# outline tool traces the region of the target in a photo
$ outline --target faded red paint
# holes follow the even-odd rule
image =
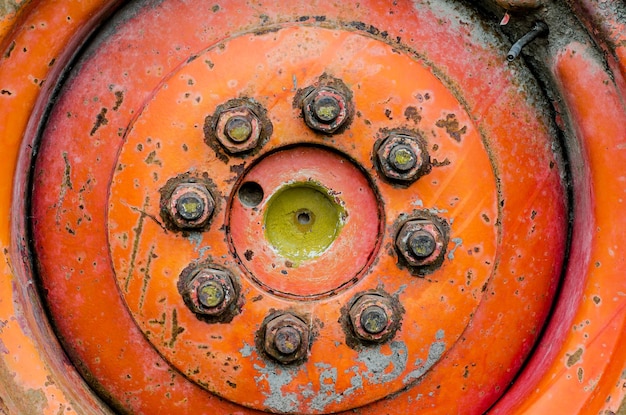
[[[150,324],[143,314],[150,313],[165,325],[147,337],[188,351],[205,340],[192,339],[212,327],[191,317],[168,278],[175,280],[182,266],[216,244],[186,240],[158,226],[158,188],[171,176],[208,162],[201,121],[211,112],[195,109],[189,81],[175,76],[201,62],[186,59],[213,53],[203,48],[215,41],[223,42],[226,55],[239,39],[241,57],[262,63],[251,82],[245,66],[228,66],[227,75],[241,82],[226,86],[202,103],[205,109],[256,89],[267,102],[289,102],[294,79],[283,73],[285,90],[272,94],[272,85],[260,82],[270,66],[299,68],[297,89],[315,80],[338,56],[338,38],[359,40],[368,45],[367,64],[350,74],[335,75],[351,83],[377,87],[354,96],[370,126],[358,119],[342,137],[320,141],[364,165],[383,201],[386,223],[379,259],[360,282],[339,295],[321,301],[296,303],[324,323],[310,356],[328,354],[343,337],[336,310],[357,291],[377,282],[399,292],[404,280],[410,287],[397,296],[407,312],[398,338],[425,342],[423,350],[409,352],[410,359],[428,357],[413,375],[421,382],[391,399],[360,408],[362,414],[472,410],[479,414],[501,395],[529,351],[548,311],[564,249],[565,211],[557,161],[549,150],[550,136],[538,111],[519,96],[518,80],[503,63],[506,47],[488,44],[472,25],[459,25],[455,12],[424,4],[381,5],[360,3],[325,7],[325,19],[304,16],[319,16],[319,3],[290,5],[288,11],[264,9],[262,19],[254,8],[243,3],[235,14],[232,2],[207,11],[163,4],[140,14],[120,29],[115,38],[133,41],[140,57],[105,41],[56,108],[46,134],[48,140],[57,135],[68,140],[44,141],[35,182],[35,235],[51,307],[70,352],[119,405],[137,413],[174,412],[178,413],[255,412],[218,399],[171,370],[138,329]],[[624,113],[617,87],[583,48],[567,47],[553,66],[581,142],[581,158],[573,161],[589,166],[577,177],[574,246],[564,293],[571,295],[557,308],[555,321],[531,366],[536,375],[525,374],[496,409],[504,413],[541,412],[557,404],[550,396],[562,396],[556,409],[571,412],[617,410],[624,394],[618,381],[626,358],[620,350],[624,321],[623,285],[613,272],[622,266],[617,253],[622,239],[609,225],[619,223],[620,167],[616,162],[624,122],[597,124],[612,110],[612,119],[620,120]],[[16,301],[0,303],[7,322],[0,332],[9,371],[1,377],[0,395],[11,411],[54,413],[58,408],[92,414],[106,411],[75,376],[60,376],[61,352],[40,339],[51,334],[39,331],[41,311],[28,305],[29,269],[20,265],[20,215],[14,215],[14,228],[4,221],[0,235],[7,263],[0,298]],[[23,25],[45,23],[36,33],[18,32],[3,43],[14,51],[60,33],[54,48],[44,42],[23,54],[10,53],[0,66],[0,85],[12,94],[2,94],[6,131],[2,139],[7,153],[0,212],[23,190],[19,186],[11,193],[22,137],[25,150],[34,131],[27,119],[38,120],[47,96],[40,92],[43,77],[55,78],[49,68],[66,62],[60,49],[82,35],[100,4],[64,3],[79,26],[64,26],[61,4],[37,3]],[[417,195],[424,208],[448,209],[440,214],[451,222],[450,259],[428,279],[430,286],[420,295],[424,283],[393,264],[394,219],[406,211],[406,192]],[[372,137],[391,124],[423,130],[439,145],[433,160],[442,164],[406,190],[378,180],[372,161]],[[310,65],[254,55],[264,49],[245,46],[291,33],[305,33],[297,25],[324,27],[306,33],[340,32]],[[260,409],[274,409],[267,396],[286,399],[312,379],[294,378],[274,392],[267,373],[282,373],[255,355],[252,343],[241,348],[216,343],[215,352],[255,358],[267,370],[257,377],[258,396],[221,389],[216,392]],[[428,80],[431,65],[444,84],[435,79],[431,98],[440,105],[448,87],[464,107],[420,118],[403,117],[406,104],[420,98],[403,89],[420,70]],[[297,109],[268,105],[277,131],[262,153],[285,143],[319,142],[297,118]],[[178,130],[194,157],[177,157],[156,147],[163,141],[143,142],[156,148],[133,155],[124,132],[128,125],[151,136]],[[264,290],[243,276],[249,290],[240,315],[248,329],[235,331],[233,345],[250,338],[267,312],[268,303],[249,306]],[[498,258],[475,275],[489,279],[470,321],[469,295],[452,291],[463,286],[465,274],[454,272],[489,257],[489,251]],[[316,407],[304,399],[299,410],[313,412],[357,406],[382,396],[387,388],[365,382],[366,390]],[[210,163],[217,185],[232,189],[244,166]],[[170,297],[164,306],[141,294],[148,274],[150,286]],[[178,92],[180,102],[159,107],[163,77],[172,72],[166,83],[172,98]],[[189,355],[164,354],[177,367],[193,370]],[[446,313],[435,313],[440,286],[453,290],[445,296]],[[35,389],[47,399],[39,408],[22,390]],[[342,373],[356,366],[339,358],[328,367]],[[333,381],[334,390],[350,390],[350,376]],[[252,32],[262,24],[261,34],[222,38],[243,28]],[[386,74],[381,81],[366,71],[382,63]],[[379,42],[401,51],[373,56]],[[125,275],[141,287],[123,296]],[[333,373],[318,369],[319,393]],[[399,350],[391,343],[379,349],[381,358]],[[203,373],[221,359],[200,359]],[[274,305],[292,304],[289,299],[266,295]],[[225,224],[226,209],[218,207],[215,223]],[[301,127],[297,135],[284,134],[290,122]],[[459,341],[451,334],[451,327],[465,328]],[[498,229],[498,240],[479,243]],[[120,159],[129,162],[110,178]],[[323,36],[300,43],[312,48]],[[218,70],[230,60],[210,61]],[[142,125],[148,112],[154,111],[151,124]],[[496,196],[491,165],[500,184]],[[485,65],[491,67],[488,85],[483,74]],[[488,224],[462,218],[481,218],[485,212]],[[186,16],[184,24],[171,24],[176,17]],[[571,274],[584,265],[584,278]],[[129,268],[136,239],[135,267]],[[465,248],[480,244],[480,255]],[[419,52],[421,59],[407,52],[405,46]],[[337,27],[337,22],[368,22]],[[108,242],[116,253],[110,264]],[[24,207],[17,201],[12,208],[21,213]],[[447,315],[460,321],[441,323]],[[222,255],[232,254],[224,242]],[[483,288],[478,278],[469,285]],[[336,70],[349,72],[349,64]]]

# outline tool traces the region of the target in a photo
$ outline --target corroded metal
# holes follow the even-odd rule
[[[397,181],[410,183],[418,179],[429,172],[431,168],[430,158],[424,140],[416,134],[395,131],[388,134],[386,138],[379,144],[375,151],[380,170],[383,176],[388,179]]]
[[[361,295],[351,306],[349,313],[350,322],[357,338],[367,342],[383,342],[389,340],[398,329],[400,323],[398,317],[398,313],[394,311],[393,305],[393,301],[390,297],[375,293]]]
[[[328,77],[321,77],[319,86],[306,88],[296,100],[301,100],[302,113],[305,122],[308,127],[315,131],[327,134],[333,134],[345,130],[352,120],[354,111],[354,105],[352,101],[352,93],[348,88],[341,80]]]
[[[205,227],[210,220],[215,209],[215,201],[210,191],[203,184],[190,182],[191,183],[181,183],[177,185],[169,197],[169,200],[162,201],[167,207],[167,215],[175,227],[182,229],[195,229]]]
[[[402,224],[395,240],[396,248],[406,263],[414,267],[428,267],[437,265],[441,263],[447,247],[448,237],[443,226],[441,221],[434,221],[430,219],[411,219]]]
[[[45,188],[56,192],[50,206],[34,197],[34,242],[53,317],[62,308],[69,313],[61,318],[55,317],[71,356],[79,360],[88,380],[96,374],[113,373],[110,379],[97,379],[98,386],[126,392],[124,397],[113,397],[127,412],[151,412],[183,400],[198,413],[209,410],[228,414],[242,409],[231,402],[246,402],[245,386],[226,365],[228,382],[211,389],[236,398],[218,399],[187,383],[190,377],[208,372],[225,355],[257,369],[248,379],[255,379],[257,410],[312,414],[358,407],[364,415],[411,408],[414,413],[433,407],[450,412],[469,406],[479,412],[491,405],[509,383],[540,330],[559,273],[562,234],[555,230],[565,227],[557,157],[545,149],[557,148],[542,136],[547,131],[539,120],[545,109],[527,111],[525,97],[541,98],[525,82],[523,67],[513,73],[502,60],[509,48],[483,33],[484,29],[472,15],[458,12],[465,6],[449,3],[329,4],[322,16],[312,4],[300,4],[303,15],[283,14],[271,8],[261,20],[243,5],[236,19],[223,19],[224,4],[208,12],[179,5],[178,14],[188,16],[189,34],[184,29],[170,48],[161,40],[134,46],[136,50],[154,50],[154,56],[138,60],[123,55],[112,55],[120,75],[102,73],[109,66],[104,58],[86,81],[74,77],[76,87],[88,91],[78,99],[56,100],[67,107],[51,111],[50,124],[75,141],[76,136],[90,138],[78,146],[45,139],[40,151],[51,164],[37,170],[35,192],[41,196]],[[270,195],[252,191],[253,200],[234,196],[247,165],[227,161],[233,155],[216,140],[207,138],[206,114],[213,114],[223,100],[252,95],[267,105],[279,135],[267,136],[261,145],[241,154],[248,157],[299,143],[292,136],[309,143],[320,138],[290,123],[301,114],[289,105],[298,86],[313,84],[329,66],[338,77],[345,67],[358,111],[344,136],[340,132],[324,143],[370,170],[376,161],[371,158],[371,144],[378,131],[399,128],[422,133],[431,153],[433,172],[409,187],[381,180],[369,171],[390,218],[396,218],[408,211],[395,225],[386,220],[381,233],[380,253],[360,286],[376,281],[390,287],[407,306],[407,318],[438,306],[436,301],[413,306],[406,298],[436,298],[446,310],[402,329],[432,330],[418,350],[402,338],[370,348],[347,350],[328,334],[340,332],[333,304],[346,304],[351,294],[332,292],[322,301],[291,305],[300,313],[314,303],[324,324],[316,326],[321,333],[311,349],[312,360],[334,347],[353,359],[317,361],[306,368],[307,379],[261,358],[248,336],[209,345],[213,355],[189,360],[199,367],[163,371],[168,350],[188,346],[202,351],[210,341],[193,336],[202,322],[171,296],[164,302],[156,295],[170,290],[172,277],[191,260],[228,255],[227,230],[229,226],[225,206],[216,207],[216,227],[208,232],[171,232],[159,215],[157,190],[167,179],[189,171],[219,173],[219,206],[225,199],[248,200],[250,216],[262,212]],[[515,403],[494,407],[494,413],[521,414],[520,401],[539,414],[566,408],[571,414],[584,409],[619,413],[624,394],[617,389],[624,349],[620,347],[623,304],[616,293],[624,291],[611,270],[618,268],[614,247],[623,241],[611,225],[620,206],[609,196],[621,195],[619,161],[622,123],[596,125],[592,120],[621,119],[624,110],[616,97],[620,97],[620,77],[606,68],[616,68],[623,49],[608,29],[597,44],[607,44],[607,66],[596,50],[571,45],[573,37],[550,38],[550,56],[536,56],[551,62],[562,134],[583,151],[571,151],[580,176],[574,182],[577,209],[570,268],[564,290],[571,300],[557,310],[558,322],[547,332],[550,344],[538,349],[543,363],[530,365],[535,375],[521,376],[511,394]],[[68,0],[70,11],[57,22],[47,17],[43,26],[38,18],[26,15],[24,36],[19,31],[3,44],[3,65],[0,65],[6,121],[5,199],[13,198],[11,174],[21,171],[11,159],[31,144],[27,125],[35,125],[20,113],[24,108],[33,108],[43,78],[52,85],[57,67],[65,62],[57,48],[31,45],[28,36],[69,39],[62,32],[84,33],[78,26],[98,9],[83,10]],[[76,390],[89,391],[78,382],[47,380],[56,378],[47,356],[54,354],[35,353],[33,369],[16,378],[14,362],[26,362],[41,335],[24,300],[26,312],[16,308],[19,320],[9,318],[11,310],[2,308],[2,349],[6,357],[1,375],[7,385],[22,383],[2,397],[10,412],[41,413],[58,409],[60,400],[66,408],[86,407],[85,413],[104,411],[96,401],[85,398],[81,405],[64,399],[69,385],[78,385]],[[336,65],[326,57],[323,69],[310,62],[289,72],[284,56],[297,60],[298,47],[277,49],[275,54],[261,54],[254,61],[272,68],[272,77],[263,77],[266,68],[256,68],[253,76],[238,76],[235,71],[246,65],[230,66],[226,77],[215,72],[225,63],[218,60],[238,47],[237,57],[256,53],[265,36],[277,43],[285,33],[279,24],[305,22],[341,32],[344,27],[388,44],[392,52],[371,43],[359,50],[376,52],[381,60],[361,59]],[[451,234],[441,271],[416,282],[424,292],[423,297],[406,280],[405,268],[395,269],[397,223],[412,216],[412,209],[428,209],[450,219]],[[450,109],[450,99],[432,85],[407,87],[407,93],[394,89],[394,82],[428,76],[412,66],[405,75],[388,71],[378,79],[380,95],[367,90],[369,71],[401,67],[398,55],[410,53],[408,67],[428,57],[428,66],[461,98],[469,116],[462,109]],[[2,297],[19,304],[32,282],[20,274],[21,252],[26,252],[17,232],[4,221],[1,235],[5,267]],[[287,310],[286,302],[246,281],[242,309],[251,326],[260,324],[269,307]],[[200,62],[211,75],[211,91],[220,99],[199,93],[186,78],[181,83],[175,69]],[[88,298],[116,298],[119,304],[120,293],[128,309],[100,306],[101,314],[89,316],[100,332],[82,327],[76,316],[88,315],[78,307]],[[144,138],[158,139],[150,143],[139,141],[142,122],[149,118],[151,99],[166,101],[153,90],[166,82],[174,97],[149,120],[160,127],[154,131],[142,130]],[[472,315],[472,325],[462,325],[464,341],[458,342],[451,325],[433,327],[439,317]],[[259,28],[251,37],[254,49],[222,39],[233,27]],[[470,198],[458,189],[474,189],[482,198],[494,192],[484,172],[497,172],[497,199]],[[21,390],[45,393],[48,403],[16,403]],[[470,149],[482,140],[489,146],[489,160],[495,164],[484,163]],[[230,141],[247,141],[247,125],[230,125]],[[331,37],[324,39],[329,46],[335,41],[350,47],[332,47],[333,53],[344,53],[354,45],[354,39]],[[425,255],[430,250],[427,239],[408,244],[415,256]],[[208,41],[220,51],[208,57],[188,56],[188,50],[204,50]],[[490,230],[497,229],[498,266],[485,266],[493,260]],[[410,152],[401,151],[394,169],[401,170],[412,163]],[[511,342],[484,345],[478,340],[485,330],[495,339],[507,339]],[[317,33],[306,32],[307,53],[314,57]],[[132,387],[138,378],[156,379],[154,389]],[[382,399],[398,378],[403,388],[389,399]],[[585,7],[620,4],[594,1],[567,2]],[[219,290],[207,295],[204,306],[219,303]],[[259,254],[241,250],[238,261],[253,260]],[[362,319],[376,332],[384,319]],[[490,299],[475,310],[467,305],[474,298]],[[572,399],[541,399],[556,390]],[[77,254],[46,261],[58,250]],[[295,264],[277,263],[281,271],[291,273]],[[10,219],[19,230],[20,215],[0,215]],[[82,103],[85,113],[71,109],[68,102]],[[214,99],[194,117],[193,107]],[[120,151],[119,163],[102,150]],[[412,16],[399,23],[388,19],[392,15]],[[146,41],[126,34],[146,30],[119,33],[119,38]],[[413,365],[408,373],[397,376],[396,368]],[[487,84],[481,76],[487,63],[491,75]],[[324,385],[324,389],[298,389],[299,385]],[[536,2],[507,1],[507,8]],[[451,286],[442,299],[433,290]],[[360,395],[379,402],[366,407]],[[143,155],[137,144],[154,145]],[[73,303],[60,303],[69,290]],[[467,390],[492,391],[476,397]],[[432,103],[447,103],[429,114]],[[29,65],[33,55],[42,54],[36,65]],[[298,341],[282,342],[284,352]],[[101,259],[112,251],[112,265]],[[203,30],[190,29],[197,18]],[[189,116],[175,115],[179,105]],[[470,22],[469,33],[457,22]],[[233,353],[223,343],[239,345]],[[516,130],[517,140],[504,139]],[[166,81],[158,73],[175,74]],[[133,148],[119,144],[128,138]],[[256,81],[266,89],[254,91]],[[60,129],[82,123],[82,128]],[[467,164],[481,166],[468,172]],[[68,205],[82,206],[70,213]],[[115,184],[107,185],[113,171]],[[503,351],[513,350],[514,360]],[[195,209],[183,214],[193,218]],[[150,171],[142,176],[141,165]],[[21,181],[14,188],[27,188]]]
[[[238,293],[233,282],[232,276],[227,272],[223,270],[209,267],[204,267],[190,272],[184,272],[179,283],[179,289],[186,305],[196,314],[215,317],[224,314],[236,301]]]
[[[306,323],[291,313],[279,314],[281,315],[272,316],[262,329],[264,351],[269,356],[278,362],[285,364],[301,363],[306,357],[309,349],[310,335],[309,329]]]

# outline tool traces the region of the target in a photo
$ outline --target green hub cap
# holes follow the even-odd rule
[[[343,225],[345,214],[344,209],[330,197],[327,190],[321,186],[309,183],[299,183],[282,188],[270,198],[265,215],[265,230],[266,238],[278,254],[290,260],[296,265],[303,261],[320,256],[333,242],[337,237]]]

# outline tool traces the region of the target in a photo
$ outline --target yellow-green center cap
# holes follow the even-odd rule
[[[278,254],[290,260],[296,265],[303,261],[321,256],[337,237],[344,223],[345,211],[328,193],[328,191],[321,186],[310,183],[298,183],[286,186],[276,192],[268,202],[265,214],[265,234],[268,241]]]

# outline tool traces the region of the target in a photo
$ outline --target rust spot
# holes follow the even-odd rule
[[[576,352],[569,356],[567,360],[567,367],[570,367],[574,365],[578,362],[579,362],[581,357],[582,357],[583,351],[583,350],[584,349],[580,348],[576,350]]]
[[[3,88],[0,92],[3,95],[9,95],[9,96],[13,94],[11,91],[4,89]]]
[[[393,118],[391,115],[392,113],[390,109],[385,109],[385,116],[390,120],[394,119]]]
[[[244,253],[244,258],[245,256],[246,260],[251,261],[254,255],[253,251],[249,250],[246,250]]]
[[[445,119],[441,119],[436,122],[436,126],[440,128],[445,128],[446,132],[456,141],[459,142],[461,141],[461,136],[467,132],[467,126],[460,127],[460,126],[455,114],[447,114]]]
[[[162,162],[156,156],[156,151],[151,151],[148,156],[145,160],[146,164],[152,164],[160,166],[162,166]]]
[[[124,98],[124,94],[123,91],[116,91],[114,94],[116,98],[116,100],[113,108],[112,109],[113,111],[117,111],[120,107],[123,102]]]
[[[16,42],[14,41],[12,41],[10,45],[8,47],[4,55],[5,58],[9,58],[16,45]]]
[[[172,312],[172,336],[170,340],[169,345],[170,348],[174,347],[175,344],[179,335],[185,331],[185,329],[184,328],[179,326],[178,323],[177,315],[177,311],[175,308]]]
[[[433,167],[443,167],[451,164],[451,163],[448,158],[445,158],[444,160],[440,162],[436,159],[433,159],[431,164],[432,164]]]
[[[582,384],[583,380],[584,371],[582,367],[580,367],[577,372],[577,376],[580,384],[581,382]]]
[[[601,302],[601,298],[598,296],[596,295],[592,297],[593,302],[597,305],[599,305]]]
[[[410,107],[407,107],[404,113],[404,115],[407,121],[413,121],[416,125],[420,122],[422,118],[417,108],[412,106],[408,106]]]
[[[91,131],[90,132],[90,136],[93,136],[99,128],[103,125],[109,124],[108,123],[108,119],[106,118],[107,108],[101,108],[101,109],[100,113],[96,116],[96,121]]]

